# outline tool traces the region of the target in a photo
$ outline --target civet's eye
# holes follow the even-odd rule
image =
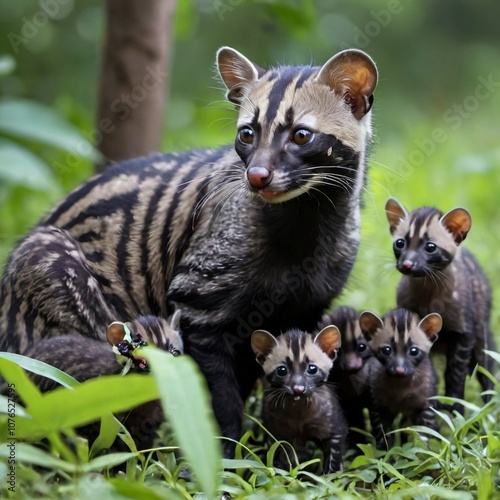
[[[394,246],[396,249],[400,249],[400,250],[404,248],[406,244],[405,240],[403,238],[399,238],[394,242]]]
[[[381,351],[384,355],[388,356],[390,355],[392,351],[391,347],[387,346],[383,346],[381,349]]]
[[[243,127],[238,133],[238,137],[240,141],[244,143],[249,145],[253,144],[254,140],[254,134],[253,130],[249,127]]]
[[[318,371],[318,369],[316,365],[310,364],[307,371],[308,374],[313,375],[317,373]]]
[[[287,375],[288,373],[288,369],[284,366],[279,366],[276,370],[277,375],[281,377],[283,377]]]
[[[415,347],[411,347],[409,352],[411,356],[416,356],[418,355],[420,351],[419,352],[419,348]]]
[[[437,247],[434,243],[430,242],[427,242],[425,245],[425,251],[428,253],[432,253],[436,251]]]
[[[361,353],[365,351],[367,347],[366,344],[362,343],[358,343],[357,347],[357,351]]]
[[[308,143],[312,140],[314,134],[310,131],[304,128],[296,130],[293,134],[292,139],[294,143],[300,146],[304,145]]]

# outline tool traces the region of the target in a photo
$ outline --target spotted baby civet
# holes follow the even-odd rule
[[[182,310],[181,328],[186,352],[198,362],[211,390],[214,410],[224,436],[239,439],[243,404],[260,372],[250,346],[250,334],[256,327],[279,332],[293,327],[312,332],[331,301],[342,291],[356,257],[360,234],[360,203],[366,175],[366,152],[371,136],[371,109],[378,71],[370,57],[360,50],[347,50],[337,54],[320,67],[286,66],[265,70],[227,46],[219,50],[217,60],[219,73],[228,90],[227,97],[239,109],[235,146],[150,157],[118,163],[76,189],[47,214],[35,228],[18,243],[7,262],[0,290],[0,349],[20,352],[44,338],[75,332],[92,338],[105,339],[105,327],[115,318],[131,319],[149,314],[165,317],[177,308]],[[233,453],[229,441],[224,452]],[[251,330],[241,328],[251,323]]]

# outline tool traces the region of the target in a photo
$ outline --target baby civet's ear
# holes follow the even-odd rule
[[[116,346],[120,344],[124,339],[126,333],[125,330],[125,324],[117,321],[112,323],[108,326],[107,333],[107,339],[110,344]]]
[[[463,208],[455,208],[444,215],[440,220],[441,225],[447,229],[452,235],[457,245],[459,245],[466,237],[471,227],[471,217],[468,211]]]
[[[174,313],[169,319],[169,324],[173,331],[180,331],[180,327],[181,311],[180,309],[177,309]]]
[[[216,59],[217,61],[217,68],[223,82],[228,90],[226,96],[228,100],[240,106],[245,85],[259,79],[266,70],[253,63],[243,55],[234,49],[227,47],[223,47],[218,50]]]
[[[428,338],[431,342],[435,342],[442,327],[442,317],[437,313],[430,313],[423,318],[419,323],[418,327],[426,334]]]
[[[341,345],[341,337],[340,332],[336,326],[330,325],[324,328],[318,333],[314,339],[314,343],[318,345],[330,358],[335,359],[337,354],[338,349],[340,349]]]
[[[378,73],[374,62],[367,54],[362,51],[354,49],[350,49],[341,52],[329,59],[320,70],[316,79],[320,83],[326,84],[350,106],[354,116],[359,120],[370,110],[373,102],[373,95],[378,79]]]
[[[404,207],[394,198],[389,198],[386,203],[385,208],[386,215],[389,223],[390,229],[391,234],[393,234],[400,222],[407,217],[408,213]]]
[[[375,314],[369,311],[364,311],[366,312],[361,313],[359,320],[360,327],[363,334],[367,341],[370,341],[375,333],[378,329],[383,328],[383,321]]]
[[[275,337],[270,333],[264,330],[257,330],[252,334],[251,341],[251,346],[256,356],[257,362],[262,365],[263,365],[267,357],[270,353],[277,345],[277,341]]]

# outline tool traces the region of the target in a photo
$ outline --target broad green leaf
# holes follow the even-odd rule
[[[25,148],[12,141],[6,139],[0,138],[0,181],[10,184],[25,186],[32,189],[41,190],[61,190],[60,186],[56,178],[48,165],[38,157]]]
[[[102,377],[84,382],[71,390],[65,388],[61,388],[45,394],[37,401],[27,406],[27,410],[33,419],[28,423],[20,421],[16,431],[20,438],[31,439],[45,436],[51,433],[87,424],[98,419],[102,416],[111,413],[124,411],[144,403],[158,398],[158,391],[152,377],[139,374],[131,374],[124,378],[119,375]]]
[[[95,458],[86,464],[83,465],[82,469],[86,472],[90,472],[94,471],[97,472],[103,469],[112,467],[116,466],[125,462],[129,459],[138,456],[138,453],[123,453],[113,453],[105,455]]]
[[[93,441],[90,453],[91,457],[98,455],[102,450],[109,449],[113,443],[121,427],[125,429],[118,419],[111,414],[101,417],[100,430],[98,437]]]
[[[493,351],[489,350],[484,350],[485,353],[496,361],[497,364],[500,364],[500,353],[498,352]]]
[[[468,500],[474,498],[472,494],[466,491],[460,490],[455,491],[449,488],[421,484],[410,488],[408,487],[403,488],[403,491],[399,493],[394,493],[389,497],[392,499],[409,499],[430,498],[444,500]]]
[[[89,462],[89,444],[87,439],[79,436],[75,436],[73,440],[75,451],[76,458],[79,463],[86,464]]]
[[[125,498],[145,500],[163,500],[167,499],[172,500],[182,500],[187,498],[171,488],[165,483],[163,489],[157,488],[153,489],[143,484],[135,483],[119,478],[109,479],[108,483],[112,485],[117,493],[123,495],[119,498]]]
[[[245,480],[240,474],[226,470],[221,473],[221,477],[224,481],[224,489],[227,493],[236,497],[242,493],[241,488],[247,494],[249,495],[254,492],[254,486],[250,483],[253,476],[251,476],[250,481]],[[263,482],[267,482],[269,480],[265,476],[261,474],[260,477],[263,478]]]
[[[87,158],[95,162],[99,160],[100,156],[96,149],[91,144],[78,130],[48,107],[37,102],[21,99],[7,99],[0,102],[0,132],[12,136],[35,141],[60,149],[67,151],[80,157]]]
[[[251,468],[268,469],[265,465],[254,460],[244,459],[222,459],[222,467],[225,469],[235,469],[244,468],[251,469]]]
[[[407,478],[402,474],[392,465],[388,463],[383,460],[379,460],[378,462],[380,470],[383,471],[385,470],[387,473],[402,481],[406,484],[408,485],[415,486],[415,483]]]
[[[447,413],[443,412],[440,411],[432,407],[432,411],[442,419],[448,426],[451,430],[451,431],[455,431],[455,426],[452,420]]]
[[[27,443],[20,442],[16,442],[15,449],[16,461],[28,464],[61,470],[70,473],[75,473],[78,467],[74,464],[58,458],[51,454],[46,452],[39,448]],[[10,449],[6,446],[2,445],[0,448],[0,457],[7,458],[9,455]]]
[[[415,426],[417,425],[399,430],[406,432],[413,432],[411,431],[417,432],[423,434],[427,434],[449,445],[450,441],[443,436],[438,432],[433,429],[430,428],[425,426]]]
[[[0,394],[0,414],[7,414],[9,409],[9,401],[12,405],[12,399]],[[25,410],[21,405],[20,403],[16,401],[15,406],[15,413],[16,417],[20,417],[29,418],[29,416]]]
[[[356,475],[360,480],[366,483],[372,483],[376,481],[377,475],[374,470],[367,469],[363,469],[359,471],[358,471]]]
[[[483,468],[478,471],[477,492],[477,500],[488,500],[493,498],[494,490],[494,478],[491,470]]]
[[[439,396],[438,398],[434,398],[446,404],[453,404],[457,403],[462,405],[472,411],[475,412],[480,410],[479,406],[466,400],[458,398],[455,398],[447,396]]]
[[[68,388],[72,388],[80,384],[78,381],[69,375],[62,371],[44,362],[25,356],[13,353],[0,352],[0,357],[11,360],[26,370],[31,372],[48,378]]]
[[[20,397],[22,399],[26,406],[38,402],[42,397],[41,393],[35,385],[29,378],[23,369],[14,362],[8,359],[1,357],[8,353],[2,352],[0,358],[0,373],[12,387],[16,397]]]
[[[151,370],[157,382],[163,408],[174,431],[179,445],[187,460],[190,464],[200,486],[209,498],[214,497],[218,484],[218,474],[221,469],[221,452],[220,441],[215,438],[219,434],[208,396],[208,389],[205,382],[193,360],[186,356],[174,357],[167,353],[155,348],[149,347],[144,349],[144,355],[151,364]]]
[[[357,455],[353,460],[350,466],[350,469],[355,469],[369,465],[372,461],[372,459],[367,456],[363,455]]]
[[[268,467],[272,467],[275,461],[276,453],[282,453],[286,458],[286,468],[292,468],[292,462],[298,463],[299,461],[294,448],[286,441],[275,441],[268,449],[266,456],[266,463]]]
[[[357,446],[363,453],[366,457],[370,458],[374,458],[376,449],[371,445],[363,444],[358,442]]]

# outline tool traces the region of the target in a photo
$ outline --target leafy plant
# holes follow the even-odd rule
[[[0,101],[0,180],[8,184],[16,184],[28,187],[35,190],[60,190],[60,185],[51,168],[36,152],[40,145],[70,152],[94,162],[99,159],[99,154],[95,149],[79,131],[48,107],[32,100],[15,98],[5,98]],[[15,70],[15,60],[9,56],[2,56],[0,60],[0,77],[10,73]]]
[[[35,360],[6,353],[0,354],[0,373],[12,384],[25,404],[16,407],[16,453],[18,485],[21,494],[27,497],[42,496],[46,498],[77,498],[90,495],[96,498],[191,499],[202,493],[212,499],[219,491],[238,499],[254,495],[259,498],[358,498],[368,496],[402,499],[482,499],[500,498],[500,395],[497,381],[490,401],[485,406],[462,401],[466,409],[465,416],[436,411],[441,426],[440,433],[421,426],[395,430],[409,441],[386,452],[374,449],[373,444],[359,445],[358,455],[346,459],[345,471],[325,476],[314,473],[318,458],[284,469],[273,467],[274,456],[285,443],[268,441],[270,436],[257,419],[250,417],[250,428],[238,442],[234,459],[220,459],[220,443],[208,399],[208,391],[195,365],[187,356],[175,358],[152,347],[144,351],[152,367],[152,374],[103,377],[80,384],[58,370]],[[107,412],[117,412],[158,397],[160,398],[175,441],[180,445],[180,459],[177,446],[158,447],[150,450],[137,450],[130,436]],[[101,436],[112,442],[117,433],[129,446],[130,452],[97,455],[82,438],[78,438],[73,428],[101,417]],[[50,393],[40,394],[23,369],[47,376],[65,386]],[[1,443],[8,443],[6,397],[0,400]],[[0,448],[0,473],[5,473],[9,450],[4,444]],[[500,362],[500,354],[490,352],[496,361]],[[123,472],[112,472],[118,466]]]
[[[112,444],[120,425],[109,413],[125,411],[146,402],[159,398],[174,433],[178,438],[182,452],[196,480],[190,487],[205,492],[209,498],[213,498],[217,486],[221,460],[220,443],[216,438],[217,432],[202,378],[192,360],[187,357],[174,358],[168,354],[150,347],[144,351],[152,366],[152,375],[129,374],[125,378],[119,375],[90,380],[80,384],[62,372],[42,362],[11,353],[0,353],[0,372],[25,405],[16,404],[15,429],[15,455],[20,479],[29,478],[30,487],[35,488],[32,481],[43,476],[57,478],[58,491],[77,488],[95,474],[120,465],[126,465],[126,480],[131,481],[149,482],[163,476],[172,481],[178,481],[181,472],[175,458],[168,457],[177,447],[160,448],[159,458],[153,460],[151,453],[146,451],[139,452],[127,432],[118,436],[129,445],[130,453],[112,453],[102,456],[95,456],[95,445],[90,451],[87,441],[77,437],[73,429],[102,418],[100,440]],[[41,394],[21,367],[55,380],[64,386],[49,393]],[[0,442],[9,442],[12,438],[7,407],[7,398],[1,397]],[[119,493],[123,488],[123,478],[117,478],[112,481],[100,484],[107,491],[114,485]],[[134,489],[140,498],[152,498],[148,487]],[[7,460],[10,449],[3,445],[0,449],[0,457]],[[43,442],[49,442],[41,449],[35,446]],[[40,467],[51,472],[38,473]],[[168,482],[160,484],[163,490]],[[175,488],[184,489],[175,482]],[[149,478],[151,466],[154,471]],[[74,446],[68,445],[68,438]]]

